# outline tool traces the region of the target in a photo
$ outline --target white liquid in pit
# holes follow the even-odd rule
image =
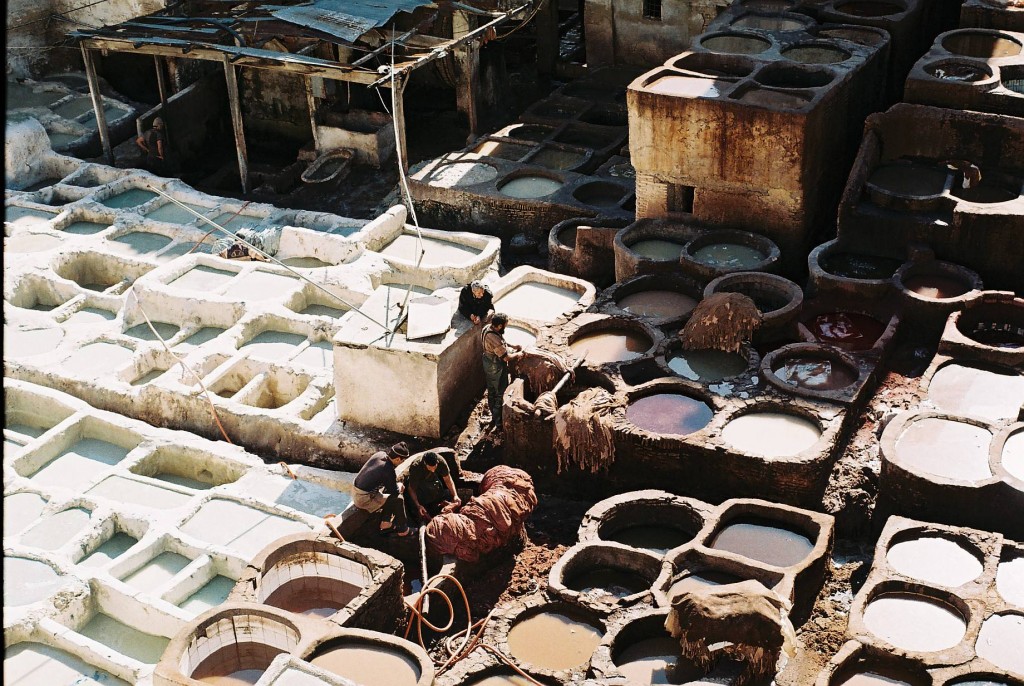
[[[958,644],[966,633],[966,623],[963,617],[950,606],[932,598],[904,593],[883,594],[868,604],[864,612],[864,623],[872,633],[895,646],[912,651],[930,652],[947,649]]]
[[[5,555],[3,561],[3,601],[5,607],[14,607],[27,605],[45,599],[55,592],[62,583],[62,579],[52,567],[40,561],[20,557]],[[5,684],[6,682],[6,666],[5,668]]]
[[[890,566],[903,575],[926,582],[952,587],[956,587],[973,580],[983,572],[982,563],[970,552],[960,545],[948,539],[936,536],[923,536],[923,537],[898,543],[889,548],[886,558]]]
[[[212,340],[226,330],[218,327],[204,327],[174,346],[174,350],[179,351],[187,351],[199,346]]]
[[[506,342],[526,348],[532,347],[536,343],[537,337],[534,333],[524,328],[512,325],[507,325],[504,335]]]
[[[77,657],[57,648],[34,642],[20,643],[5,651],[4,666],[4,684],[11,686],[88,686],[95,684],[106,686],[129,686],[128,683],[93,665],[87,663]]]
[[[156,664],[170,640],[165,637],[152,635],[128,626],[105,614],[97,612],[89,622],[77,632],[123,654],[135,659],[145,664]]]
[[[240,351],[246,353],[250,356],[273,361],[284,361],[296,352],[298,346],[305,342],[307,336],[286,332],[270,330],[261,332],[240,347]]]
[[[303,523],[220,498],[216,498],[204,504],[199,511],[180,527],[181,531],[215,545],[224,545],[242,557],[250,558],[271,542],[285,535],[309,532],[309,527]]]
[[[822,431],[809,420],[794,415],[772,412],[758,412],[744,415],[730,421],[723,429],[722,438],[733,447],[748,453],[765,457],[783,457],[797,454],[813,446],[818,440]]]
[[[116,314],[107,310],[89,307],[83,307],[67,318],[63,323],[65,327],[74,328],[80,326],[90,326],[105,323],[114,319]]]
[[[710,79],[674,75],[672,76],[664,76],[645,86],[645,90],[652,92],[681,97],[701,97],[714,98],[720,95],[717,81]]]
[[[532,282],[519,285],[495,301],[494,306],[496,311],[517,319],[536,321],[547,323],[552,322],[578,302],[582,295],[574,291],[549,284]]]
[[[30,528],[22,535],[20,540],[22,544],[46,550],[56,550],[77,536],[89,523],[91,513],[83,508],[70,508],[44,518]]]
[[[996,584],[999,595],[1007,602],[1024,608],[1024,555],[1000,563],[997,569]]]
[[[217,269],[200,265],[191,269],[172,281],[167,285],[188,290],[207,292],[215,291],[229,281],[235,278],[236,272]]]
[[[30,476],[32,481],[42,486],[53,486],[67,488],[78,491],[86,484],[118,463],[128,454],[129,449],[93,438],[85,438],[78,441]]]
[[[151,210],[145,214],[148,219],[176,224],[188,224],[199,220],[199,218],[173,202],[167,202],[167,203]],[[187,207],[201,214],[207,212],[210,208],[188,203],[182,203]]]
[[[1013,476],[1019,480],[1024,481],[1024,431],[1018,431],[1010,436],[1004,444],[1001,458],[1003,468]]]
[[[194,593],[178,604],[181,609],[197,615],[224,602],[235,585],[235,581],[227,577],[217,575]]]
[[[464,264],[481,254],[480,250],[467,246],[448,241],[424,237],[421,243],[416,236],[403,234],[379,251],[383,255],[416,264],[420,257],[421,248],[423,252],[421,266],[458,265]]]
[[[3,537],[13,536],[26,528],[38,518],[47,502],[44,498],[34,493],[16,493],[4,497],[3,504],[3,533]]]
[[[156,509],[171,509],[182,506],[191,500],[192,496],[180,493],[154,485],[133,480],[113,474],[88,490],[87,494],[97,497],[101,497],[118,502]]]
[[[300,282],[296,277],[282,275],[260,271],[256,271],[234,281],[224,292],[225,297],[239,298],[244,301],[263,300],[282,297],[299,286]]]
[[[57,247],[62,243],[62,239],[56,236],[45,234],[34,234],[22,233],[12,237],[4,239],[4,251],[12,253],[27,253],[40,252],[53,249]]]
[[[310,345],[291,360],[291,362],[312,367],[319,369],[333,369],[333,344],[329,341],[318,341]]]
[[[6,325],[3,328],[3,352],[5,357],[17,358],[38,355],[50,352],[59,346],[64,337],[64,331],[59,327],[53,326],[44,328],[24,329]]]
[[[139,540],[123,532],[116,532],[113,536],[102,544],[91,553],[79,562],[79,566],[94,568],[104,566],[121,555],[137,543]]]
[[[244,478],[244,492],[251,497],[257,498],[262,501],[273,502],[319,517],[343,511],[351,502],[351,494],[349,489],[340,490],[301,479],[295,480],[288,477],[273,475],[253,475]],[[353,473],[335,472],[337,476],[342,477],[349,485],[355,476]]]
[[[86,378],[95,378],[106,375],[128,364],[134,356],[134,352],[129,348],[117,344],[104,342],[98,342],[85,345],[72,353],[61,365],[65,372]]]
[[[992,437],[991,433],[986,429],[966,423],[936,418],[925,418],[912,423],[896,441],[896,451],[899,459],[907,465],[930,474],[950,479],[970,481],[984,480],[991,476],[988,460],[989,447]]]
[[[141,591],[149,592],[159,588],[189,564],[191,560],[181,555],[168,551],[164,551],[150,560],[142,566],[122,579],[127,584]]]
[[[993,420],[1016,419],[1024,399],[1024,377],[1016,373],[998,373],[983,369],[954,364],[947,364],[940,368],[934,375],[928,389],[928,398],[941,410],[957,415],[978,417]]]
[[[982,625],[975,648],[978,656],[1001,668],[1019,675],[1024,674],[1024,619],[1024,615],[1006,613],[994,615],[985,620]]]
[[[523,199],[531,199],[545,197],[551,195],[562,187],[562,182],[542,176],[523,176],[511,180],[501,186],[499,192],[509,197]]]

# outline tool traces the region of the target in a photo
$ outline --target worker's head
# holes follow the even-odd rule
[[[502,313],[495,313],[491,320],[491,328],[496,331],[503,332],[508,322],[508,316]]]
[[[389,458],[396,464],[400,463],[404,460],[409,457],[410,453],[408,446],[405,442],[399,442],[392,446],[390,450]]]
[[[159,117],[155,117],[153,121],[153,128],[158,129],[164,129],[164,121]]]
[[[474,280],[471,284],[471,290],[473,297],[478,299],[483,297],[485,292],[483,283],[478,280]]]
[[[422,461],[427,470],[432,473],[436,470],[440,459],[439,455],[435,452],[429,451],[422,455]]]

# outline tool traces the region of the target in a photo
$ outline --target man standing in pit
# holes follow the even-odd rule
[[[408,526],[404,500],[396,476],[396,467],[411,455],[406,442],[400,442],[391,447],[388,453],[380,451],[371,456],[358,473],[353,484],[353,506],[368,513],[381,512],[380,532],[403,537],[414,533],[414,529]]]
[[[169,167],[166,154],[167,146],[163,120],[159,117],[155,117],[151,128],[136,139],[136,144],[146,155],[146,167],[150,172],[162,176],[169,176]]]
[[[489,288],[479,281],[474,280],[470,285],[463,287],[460,293],[458,310],[461,314],[477,325],[486,322],[493,311],[493,297]]]
[[[424,524],[432,517],[443,511],[452,511],[461,506],[461,500],[458,495],[447,463],[436,452],[428,451],[411,462],[406,478],[407,490],[420,523]]]
[[[502,412],[503,394],[509,383],[508,361],[522,356],[521,347],[506,343],[503,336],[508,320],[507,316],[501,313],[495,313],[492,317],[490,323],[484,326],[482,333],[482,360],[486,383],[492,430],[498,432],[502,430]],[[516,351],[510,352],[510,348]]]

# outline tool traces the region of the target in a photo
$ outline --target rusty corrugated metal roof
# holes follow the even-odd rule
[[[271,11],[271,15],[285,21],[329,34],[349,43],[354,42],[369,30],[384,25],[398,12],[410,12],[421,6],[431,4],[432,0],[315,0],[308,4],[277,8]]]

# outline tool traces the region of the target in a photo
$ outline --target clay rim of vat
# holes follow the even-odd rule
[[[977,295],[984,289],[983,282],[977,273],[961,265],[943,261],[934,260],[926,262],[908,262],[898,269],[891,279],[895,288],[901,296],[915,302],[925,304],[947,304],[952,303],[961,304]],[[937,276],[960,282],[966,289],[963,293],[949,298],[933,298],[920,295],[906,287],[906,280],[920,276]]]
[[[718,292],[735,292],[747,295],[756,301],[746,290],[766,291],[786,304],[779,307],[762,313],[763,322],[762,326],[771,326],[773,322],[782,321],[802,308],[804,298],[802,289],[795,283],[781,276],[759,272],[742,271],[725,274],[714,279],[704,289],[704,298]],[[752,288],[744,289],[745,285]]]
[[[601,541],[612,542],[600,536],[601,529],[607,521],[614,523],[619,516],[627,516],[630,510],[651,507],[686,509],[687,517],[691,517],[696,525],[694,529],[694,538],[703,529],[715,508],[702,501],[655,489],[644,489],[610,497],[596,503],[585,513],[578,531],[578,542]]]
[[[896,580],[905,579],[908,583],[926,585],[933,583],[910,577],[894,568],[887,558],[889,552],[895,545],[919,540],[937,538],[953,543],[975,558],[981,564],[982,570],[978,576],[953,588],[976,586],[980,583],[991,581],[989,571],[984,568],[988,554],[969,536],[958,530],[920,524],[914,520],[902,520],[906,526],[895,531],[885,541],[884,536],[879,539],[879,543],[884,543],[884,550],[882,557],[884,566],[889,572],[888,578]]]
[[[937,411],[917,409],[900,413],[887,424],[879,440],[880,455],[883,463],[888,463],[889,467],[898,469],[904,476],[944,486],[958,488],[975,489],[998,483],[1001,479],[992,467],[992,447],[995,441],[995,424],[984,420]],[[938,419],[975,426],[984,429],[994,435],[988,453],[991,476],[979,480],[971,481],[933,474],[929,472],[920,471],[904,462],[899,456],[897,449],[898,442],[914,422],[926,419]]]
[[[594,611],[561,599],[551,600],[543,593],[538,593],[519,600],[510,608],[508,614],[495,615],[485,634],[485,638],[505,655],[512,656],[508,645],[507,638],[513,627],[519,623],[539,614],[550,612],[564,615],[574,620],[588,624],[601,633],[603,637],[606,633],[606,622]],[[589,667],[592,657],[575,667],[562,670],[553,670],[540,667],[524,661],[519,661],[512,657],[513,661],[526,672],[562,680],[569,678],[572,674],[586,671]]]
[[[846,642],[824,668],[813,686],[841,686],[844,680],[858,673],[870,672],[874,670],[883,670],[897,673],[909,679],[911,686],[932,686],[933,680],[920,662],[906,659],[878,649],[869,644],[863,644],[854,638]]]
[[[814,248],[808,255],[808,267],[812,277],[816,275],[835,282],[877,287],[888,287],[892,285],[892,276],[875,279],[862,279],[840,275],[826,268],[825,263],[835,254],[846,254],[845,246],[841,246],[838,239],[833,239]],[[853,253],[862,254],[866,257],[877,257],[881,259],[906,262],[901,258],[889,258],[882,256],[868,255],[864,253]]]
[[[689,544],[670,551],[665,557],[662,567],[662,572],[655,587],[655,600],[659,607],[668,607],[670,600],[668,593],[683,573],[698,574],[702,572],[720,572],[739,577],[743,580],[754,580],[791,602],[794,600],[795,582],[796,574],[788,568],[777,568],[753,559],[737,556],[715,549],[705,548],[701,541],[710,539],[706,536],[697,536]],[[718,530],[718,521],[712,521],[709,530],[712,538]],[[805,567],[801,562],[799,569]]]
[[[785,345],[770,352],[761,360],[760,372],[771,385],[788,394],[832,400],[841,402],[849,400],[853,394],[865,381],[870,372],[862,368],[853,357],[836,348],[815,343],[798,343]],[[789,384],[776,375],[776,370],[789,359],[801,356],[841,363],[857,376],[848,386],[832,390],[821,390]]]
[[[724,446],[728,452],[750,459],[776,464],[793,463],[809,463],[828,458],[828,452],[821,447],[832,443],[839,431],[841,414],[831,414],[827,418],[821,417],[822,408],[798,396],[790,396],[786,398],[766,398],[747,401],[738,409],[719,413],[718,429],[714,432],[718,443]],[[820,430],[818,439],[810,446],[804,450],[790,455],[768,457],[746,452],[726,442],[722,436],[722,432],[729,423],[741,417],[762,412],[790,415],[809,421]]]
[[[942,58],[927,62],[920,67],[921,71],[930,79],[941,82],[948,87],[960,88],[964,87],[979,88],[985,87],[987,90],[997,85],[1000,81],[995,72],[988,64],[981,60],[962,56]],[[967,67],[981,74],[982,78],[971,81],[952,80],[938,76],[935,72],[947,67]]]
[[[652,593],[661,576],[662,557],[650,551],[636,548],[612,541],[603,540],[578,542],[566,550],[551,568],[548,575],[548,586],[551,592],[566,600],[603,615],[619,607],[635,604]],[[590,600],[584,592],[570,588],[568,584],[571,579],[594,568],[609,568],[634,574],[647,582],[646,588],[610,602]],[[649,567],[649,571],[643,571],[617,561],[616,557],[631,558],[638,561],[637,567]]]
[[[701,533],[697,550],[709,557],[738,562],[750,568],[781,572],[787,575],[797,575],[816,563],[827,553],[831,546],[835,520],[830,516],[798,508],[756,499],[730,499],[721,505],[719,514]],[[773,565],[736,553],[711,547],[712,543],[718,534],[733,523],[751,518],[777,523],[782,527],[806,537],[811,543],[811,547],[802,560],[784,567]]]
[[[689,501],[682,498],[666,500],[664,496],[645,497],[642,491],[630,494],[634,496],[630,501],[617,503],[593,515],[596,506],[586,513],[588,517],[599,517],[593,520],[585,518],[578,535],[580,542],[600,542],[624,545],[632,549],[643,550],[605,537],[633,527],[652,525],[658,525],[678,531],[689,537],[687,541],[669,551],[689,546],[694,542],[708,521],[707,512],[695,506]],[[649,517],[642,516],[638,513],[653,510],[653,515]],[[686,526],[673,526],[682,521]],[[667,516],[669,510],[673,510],[671,516]]]
[[[712,381],[694,380],[679,376],[668,364],[668,360],[677,353],[687,352],[682,349],[682,341],[676,336],[670,336],[664,349],[656,356],[655,361],[664,372],[667,378],[680,380],[705,386],[713,385],[750,378],[758,372],[762,359],[756,348],[747,343],[742,344],[737,354],[747,359],[747,368],[740,373]]]
[[[567,354],[572,357],[576,357],[569,347],[582,338],[597,334],[638,334],[646,337],[650,342],[649,347],[635,358],[594,364],[584,361],[581,367],[589,367],[593,369],[615,369],[624,364],[636,363],[641,360],[650,359],[663,347],[666,336],[649,321],[624,312],[624,316],[606,315],[600,318],[587,321],[564,336],[564,344]],[[549,333],[549,338],[553,343],[557,337]]]
[[[714,278],[728,273],[768,271],[780,260],[781,252],[776,243],[769,238],[745,231],[727,229],[707,231],[696,236],[684,244],[680,258],[681,262],[709,278]],[[757,264],[744,267],[726,267],[710,265],[695,258],[694,253],[701,248],[720,243],[733,243],[756,250],[763,256]]]
[[[1024,348],[1006,348],[980,342],[974,338],[975,332],[964,331],[972,325],[976,326],[980,323],[998,324],[1019,331],[1024,344],[1024,299],[1016,298],[1008,301],[994,302],[985,302],[986,292],[978,293],[964,308],[953,313],[950,318],[943,336],[943,340],[958,339],[957,342],[989,352],[996,352],[1011,358],[1024,357]]]
[[[619,427],[618,431],[628,428],[629,432],[659,441],[666,441],[692,443],[695,438],[706,437],[713,432],[718,434],[719,418],[726,406],[724,399],[710,392],[700,383],[676,377],[651,380],[621,393],[624,425]],[[634,424],[625,418],[625,410],[633,403],[644,398],[661,394],[673,394],[682,395],[706,405],[712,413],[711,419],[703,427],[686,434],[655,433]]]
[[[669,611],[668,608],[651,608],[639,616],[624,615],[609,620],[609,628],[595,650],[591,660],[591,670],[598,679],[624,679],[615,661],[619,654],[634,643],[651,638],[670,637],[664,628],[664,623]],[[627,645],[617,645],[624,641]]]
[[[316,624],[323,625],[325,632],[309,641],[304,641],[301,647],[293,648],[292,653],[301,660],[311,662],[319,652],[344,646],[367,647],[384,647],[393,652],[400,653],[416,664],[419,672],[417,686],[430,686],[434,683],[435,669],[433,661],[422,647],[415,643],[392,635],[370,630],[355,628],[341,628],[327,620],[319,620]]]
[[[645,317],[622,309],[619,303],[622,299],[638,293],[661,290],[675,292],[694,299],[698,304],[702,296],[702,288],[698,282],[685,276],[654,273],[656,274],[642,274],[617,282],[602,292],[598,304],[602,312],[643,321],[656,328],[669,325],[680,326],[691,318],[692,310],[680,315],[664,317]],[[673,336],[665,336],[665,340],[670,342]]]

